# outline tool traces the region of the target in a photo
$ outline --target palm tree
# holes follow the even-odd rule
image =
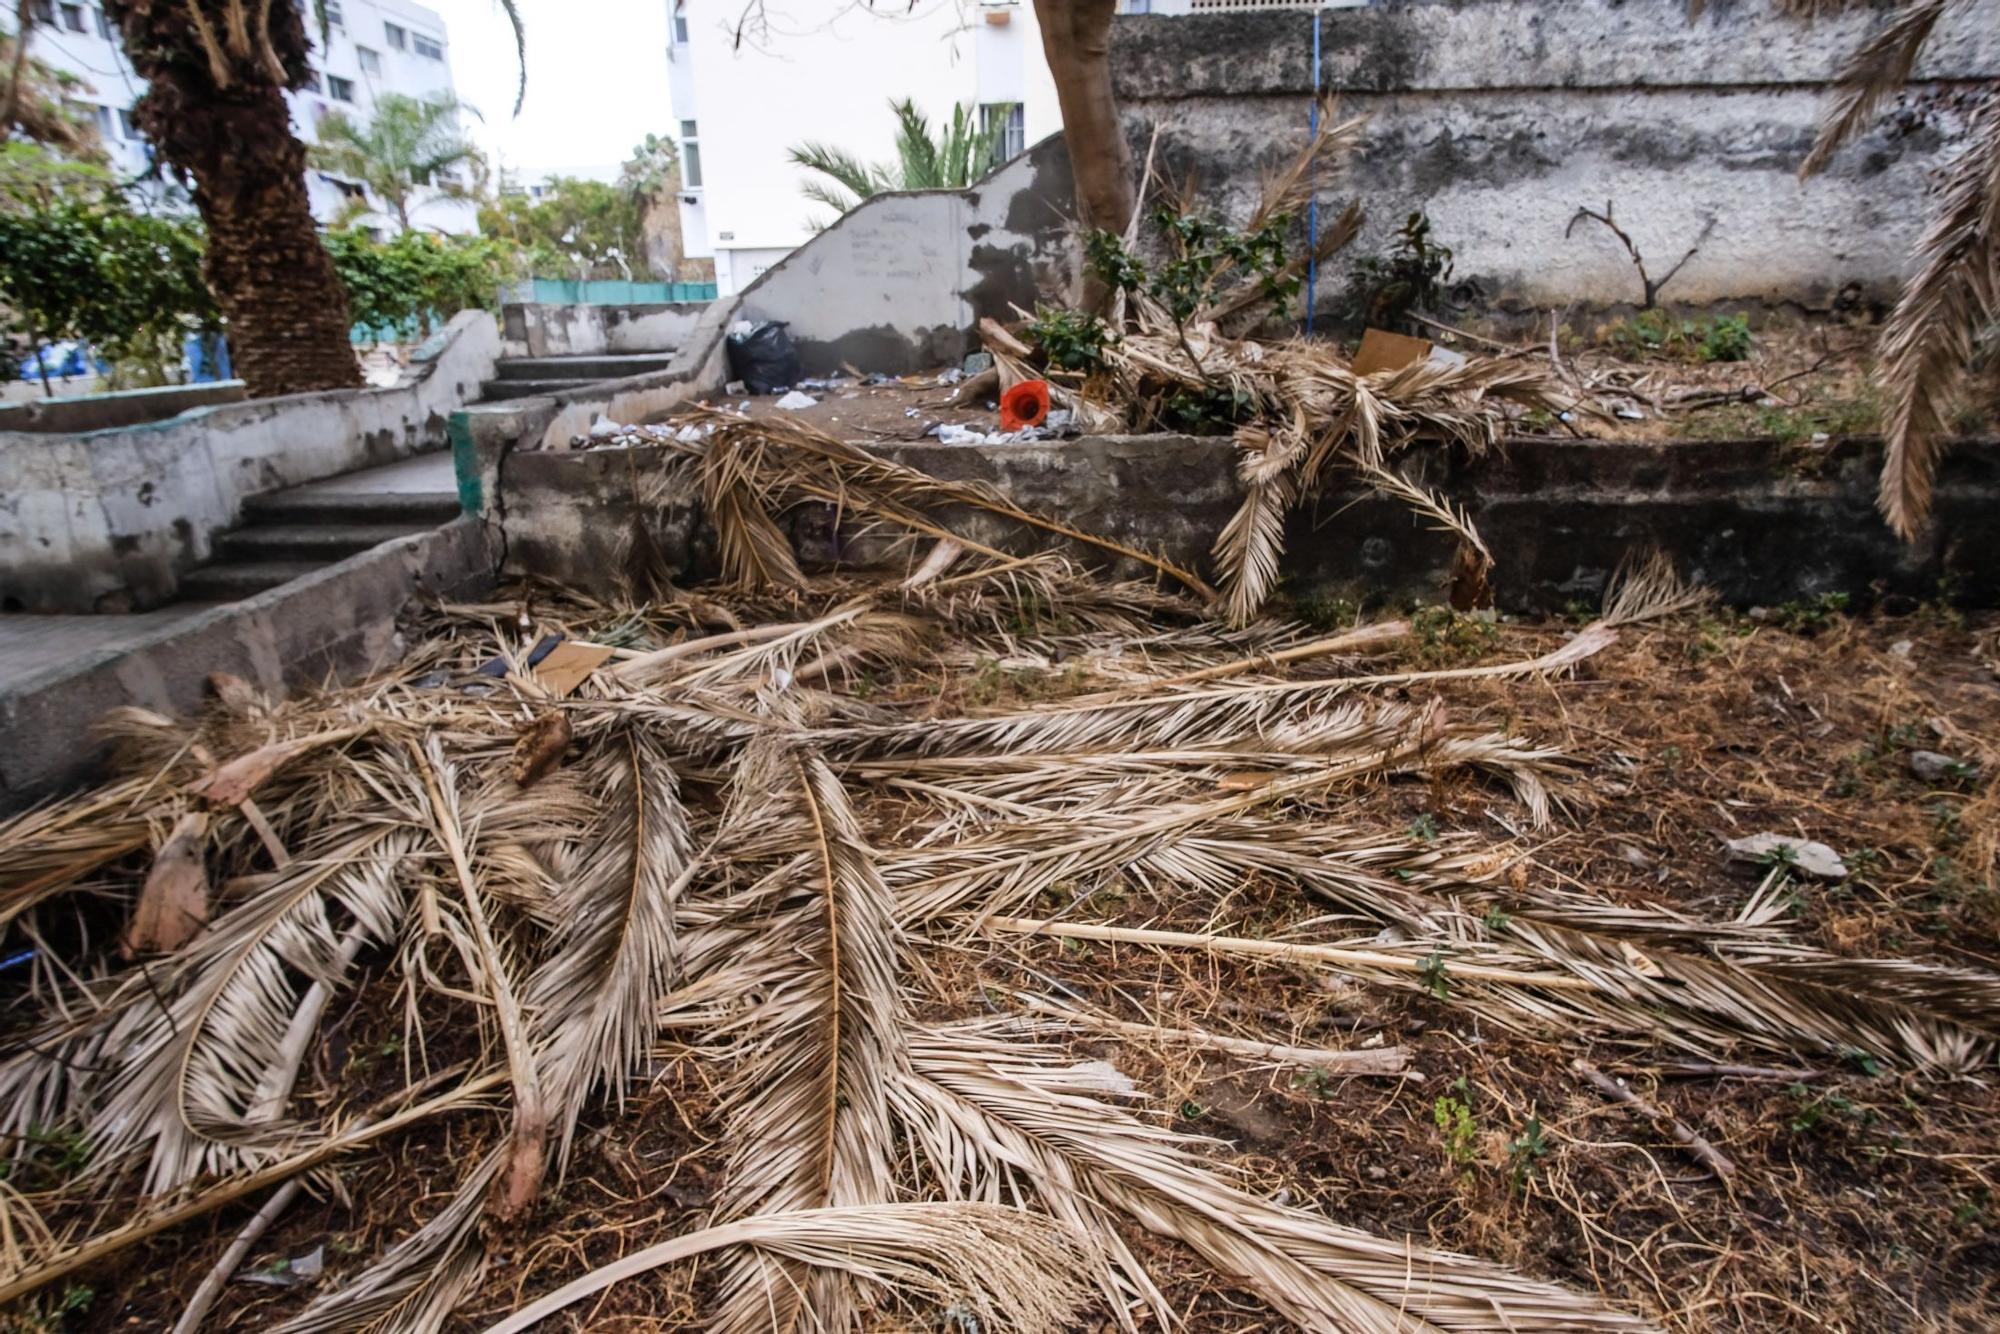
[[[949,122],[934,133],[927,118],[907,99],[889,104],[898,122],[897,159],[894,164],[865,164],[848,152],[820,143],[808,142],[789,149],[790,161],[827,177],[833,184],[810,180],[801,189],[806,196],[843,214],[871,195],[888,191],[967,187],[992,166],[1005,129],[1007,107],[996,108],[986,129],[978,129],[973,111],[963,105],[955,105]]]
[[[1928,517],[1936,468],[1980,333],[2000,316],[2000,98],[1988,97],[1975,113],[1966,145],[1944,171],[1917,254],[1919,267],[1884,327],[1880,346],[1881,378],[1889,392],[1888,447],[1877,503],[1891,526],[1906,539],[1914,539]],[[1905,0],[1886,25],[1848,61],[1839,78],[1841,88],[1801,173],[1808,176],[1822,169],[1838,149],[1868,127],[1881,103],[1911,79],[1921,52],[1947,11],[1965,0]]]
[[[286,94],[311,78],[305,17],[294,0],[103,0],[106,17],[118,27],[127,58],[149,87],[134,109],[135,118],[166,164],[193,181],[193,199],[208,232],[205,278],[227,320],[235,365],[254,396],[358,386],[361,377],[349,340],[349,304],[311,213],[305,178],[306,147],[291,130]],[[522,32],[516,0],[497,0],[514,27],[518,48]],[[324,0],[312,0],[324,35]]]
[[[101,160],[102,150],[94,121],[74,111],[64,98],[76,91],[91,91],[90,85],[27,54],[33,15],[32,6],[24,3],[19,8],[20,31],[13,34],[0,32],[0,110],[0,143],[16,136],[51,147],[77,160]]]
[[[309,159],[316,168],[359,182],[392,210],[402,231],[410,230],[412,213],[431,200],[413,200],[419,189],[430,188],[433,198],[464,199],[471,197],[469,186],[450,175],[459,167],[473,165],[482,157],[477,147],[459,132],[459,113],[478,113],[449,93],[431,100],[390,93],[378,98],[371,120],[363,127],[341,112],[331,113],[319,123],[319,144],[308,150]]]

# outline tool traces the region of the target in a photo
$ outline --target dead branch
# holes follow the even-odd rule
[[[1721,1181],[1727,1184],[1737,1169],[1734,1163],[1701,1135],[1664,1109],[1633,1091],[1624,1083],[1605,1074],[1588,1061],[1578,1058],[1572,1062],[1572,1069],[1604,1095],[1631,1108],[1650,1121],[1668,1126],[1677,1141],[1687,1148]]]
[[[1608,201],[1602,213],[1581,206],[1564,231],[1567,240],[1578,222],[1588,219],[1600,222],[1614,234],[1629,254],[1637,270],[1643,289],[1642,309],[1652,309],[1657,306],[1659,293],[1698,252],[1715,228],[1717,219],[1711,214],[1694,244],[1663,276],[1656,280],[1649,276],[1643,257],[1629,234],[1614,220],[1612,201]]]

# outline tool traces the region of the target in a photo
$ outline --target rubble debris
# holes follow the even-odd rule
[[[774,406],[782,410],[794,411],[814,406],[820,401],[805,393],[795,389],[777,399]]]
[[[766,320],[747,328],[740,328],[742,321],[732,328],[725,340],[730,376],[743,382],[750,394],[777,394],[792,388],[804,375],[800,356],[787,331],[788,322]]]
[[[1980,775],[1980,769],[1976,762],[1929,750],[1913,750],[1907,756],[1909,768],[1915,777],[1927,783],[1939,784],[1975,781]]]

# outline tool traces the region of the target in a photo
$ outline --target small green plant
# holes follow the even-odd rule
[[[1791,633],[1810,637],[1827,629],[1845,614],[1850,604],[1850,596],[1844,592],[1820,593],[1812,598],[1787,602],[1774,609],[1769,618],[1772,624]]]
[[[1198,390],[1184,389],[1173,394],[1161,408],[1161,424],[1168,429],[1195,435],[1231,434],[1237,424],[1253,415],[1257,403],[1248,391],[1210,384]]]
[[[1710,320],[1697,348],[1697,356],[1703,362],[1736,362],[1748,359],[1753,339],[1746,314],[1728,316],[1717,316]]]
[[[1435,311],[1441,308],[1452,277],[1454,259],[1452,250],[1434,241],[1429,217],[1420,211],[1407,215],[1388,256],[1361,258],[1356,269],[1361,286],[1361,313],[1365,323],[1387,329],[1409,329],[1415,323],[1410,316],[1419,311]]]
[[[1440,946],[1424,959],[1420,965],[1419,976],[1425,990],[1440,1001],[1448,999],[1451,985],[1448,973],[1444,949]]]
[[[1494,648],[1499,642],[1498,628],[1491,621],[1462,614],[1447,606],[1419,606],[1410,617],[1415,655],[1423,665],[1430,668],[1448,667],[1480,657]]]
[[[1104,321],[1093,314],[1038,303],[1035,318],[1024,329],[1025,339],[1040,349],[1051,367],[1092,374],[1102,368],[1104,348],[1115,340]]]
[[[1162,205],[1150,217],[1167,242],[1168,256],[1152,265],[1134,255],[1117,235],[1100,229],[1085,238],[1085,260],[1093,274],[1109,286],[1152,297],[1180,327],[1219,295],[1221,280],[1232,274],[1257,286],[1261,297],[1281,307],[1299,292],[1302,279],[1285,263],[1284,236],[1292,221],[1291,213],[1274,213],[1255,230],[1239,231],[1212,219]]]
[[[1507,929],[1511,923],[1511,915],[1498,905],[1492,905],[1488,909],[1482,920],[1487,931],[1496,933]]]
[[[1448,1163],[1455,1168],[1470,1169],[1477,1160],[1478,1126],[1470,1105],[1470,1092],[1467,1080],[1460,1076],[1451,1087],[1454,1092],[1439,1096],[1433,1105],[1433,1119],[1441,1134]]]
[[[1428,844],[1435,843],[1440,835],[1435,817],[1429,813],[1423,813],[1412,820],[1407,830],[1408,835],[1412,840]]]
[[[1329,1097],[1337,1082],[1330,1071],[1322,1067],[1306,1067],[1293,1077],[1292,1087],[1308,1092],[1321,1099]]]
[[[1510,1175],[1510,1189],[1517,1193],[1523,1188],[1536,1165],[1547,1153],[1549,1149],[1539,1117],[1531,1114],[1521,1134],[1510,1141],[1508,1148]]]
[[[1179,1113],[1183,1119],[1192,1121],[1201,1119],[1207,1115],[1207,1108],[1198,1101],[1191,1099],[1186,1099],[1180,1104]]]

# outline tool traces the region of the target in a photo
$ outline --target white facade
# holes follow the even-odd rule
[[[789,148],[808,141],[834,146],[870,163],[894,160],[895,126],[888,103],[908,98],[936,124],[950,118],[954,105],[1017,107],[1006,148],[1016,152],[1061,128],[1060,114],[1030,0],[917,0],[870,8],[810,0],[765,0],[758,28],[737,40],[736,24],[746,12],[741,0],[665,0],[670,13],[669,94],[683,161],[682,225],[685,254],[714,259],[720,294],[738,291],[836,216],[830,208],[806,199],[800,188],[815,176],[789,161]]]
[[[315,85],[288,95],[294,128],[308,145],[315,141],[318,120],[336,110],[365,125],[379,96],[393,92],[423,99],[453,92],[445,23],[435,11],[407,0],[325,0],[330,40],[323,43],[310,2],[304,7]],[[30,53],[56,69],[75,75],[91,89],[69,99],[95,118],[114,171],[124,178],[136,178],[152,170],[152,150],[133,125],[130,110],[146,86],[126,62],[116,33],[97,4],[84,0],[32,0],[37,19],[30,36]],[[463,234],[476,231],[476,213],[469,202],[430,198],[412,206],[412,226]],[[315,217],[331,222],[356,188],[308,167],[308,184]],[[355,221],[388,234],[398,227],[394,215],[372,212]]]

